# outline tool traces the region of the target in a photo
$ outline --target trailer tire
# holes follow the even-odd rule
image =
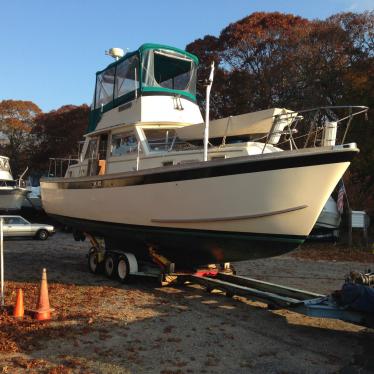
[[[107,253],[104,258],[104,272],[107,277],[112,279],[115,278],[116,278],[117,272],[117,268],[118,258],[116,254],[112,253]]]
[[[119,280],[121,283],[125,283],[129,281],[130,273],[130,269],[129,262],[126,256],[127,255],[120,255],[117,262],[117,276]]]
[[[91,248],[88,254],[88,267],[90,272],[94,274],[99,274],[102,269],[102,264],[98,262],[98,259],[97,254],[95,250]]]

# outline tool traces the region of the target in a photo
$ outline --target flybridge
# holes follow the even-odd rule
[[[194,55],[177,48],[159,44],[152,44],[148,43],[141,46],[138,50],[128,53],[123,57],[109,65],[103,70],[96,73],[96,81],[94,99],[91,112],[90,121],[90,131],[94,130],[102,114],[125,103],[129,102],[140,96],[161,95],[183,97],[196,103],[196,74],[198,63],[198,58]]]

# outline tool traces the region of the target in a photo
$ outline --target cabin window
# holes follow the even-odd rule
[[[17,181],[11,180],[0,180],[0,187],[15,187],[17,183],[15,182]]]
[[[95,138],[90,140],[86,151],[84,160],[85,159],[95,159],[96,157],[97,142],[97,138]]]
[[[98,108],[112,101],[113,99],[114,86],[115,76],[115,67],[112,67],[97,75],[96,92],[96,103],[95,107]]]
[[[160,87],[174,90],[185,91],[194,95],[196,90],[196,64],[188,57],[174,51],[164,50],[151,50],[143,53],[143,85],[150,87]]]
[[[145,135],[147,139],[149,148],[152,151],[167,151],[171,149],[175,143],[176,133],[174,129],[143,129]]]
[[[134,56],[127,59],[123,61],[117,65],[116,73],[115,86],[114,97],[117,98],[122,96],[130,92],[136,91],[139,87],[139,71],[138,67],[139,65],[139,61],[138,56],[134,55]]]
[[[128,154],[137,153],[138,151],[138,142],[136,137],[133,132],[123,132],[125,133],[114,134],[112,135],[111,148],[111,156],[122,156]]]

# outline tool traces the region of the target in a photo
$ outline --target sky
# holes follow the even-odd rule
[[[0,99],[31,100],[46,112],[68,104],[78,105],[91,102],[93,95],[95,72],[102,69],[113,60],[104,53],[110,47],[118,47],[132,51],[145,42],[161,43],[183,48],[189,43],[208,34],[218,36],[221,30],[229,24],[257,11],[276,11],[298,15],[311,19],[323,19],[333,14],[344,11],[360,12],[367,10],[374,10],[374,0],[200,0],[179,1],[171,0],[139,0],[135,1],[123,0],[1,0],[0,45]]]

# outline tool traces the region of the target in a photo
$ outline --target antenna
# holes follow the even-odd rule
[[[120,48],[110,48],[109,50],[105,51],[105,54],[110,56],[114,58],[116,61],[120,58],[124,56],[124,50]]]

